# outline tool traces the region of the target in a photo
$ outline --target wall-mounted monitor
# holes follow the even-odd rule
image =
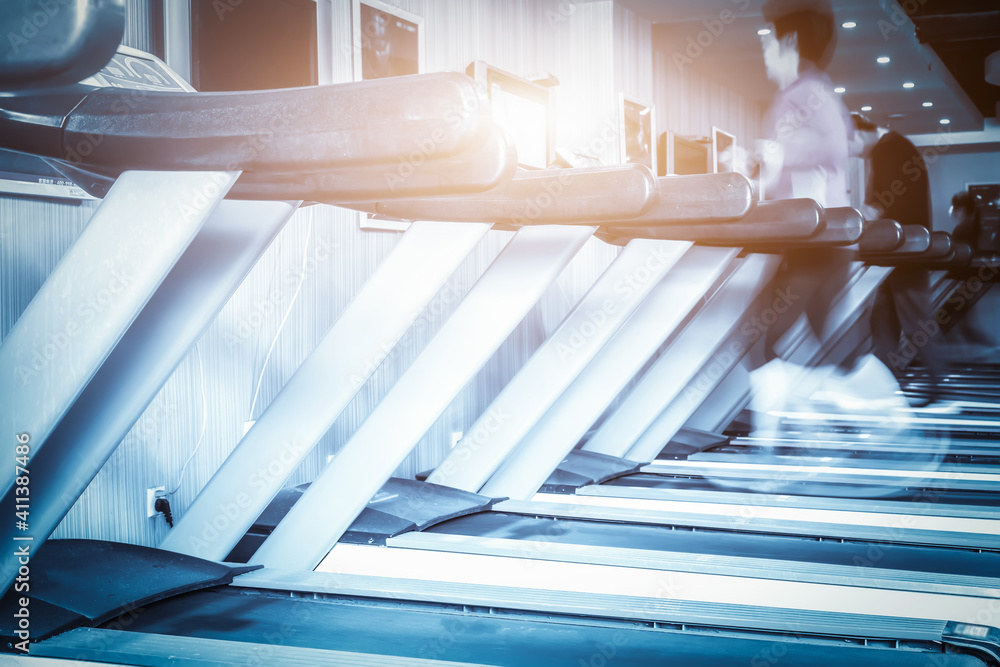
[[[493,119],[496,124],[504,128],[514,140],[520,167],[532,169],[544,169],[555,160],[554,128],[550,88],[494,67],[480,61],[475,61],[467,67],[467,74],[485,85],[489,93]]]
[[[314,85],[318,83],[318,61],[317,0],[243,0],[239,3],[199,1],[190,2],[191,83],[198,91],[232,91],[257,90]]]
[[[672,147],[672,173],[679,175],[703,174],[711,172],[711,140],[701,137],[685,137],[675,134],[667,138]]]
[[[619,117],[620,159],[623,164],[643,164],[653,170],[657,169],[656,146],[653,108],[627,96],[620,94],[619,99]]]
[[[376,0],[353,0],[353,33],[354,77],[355,81],[416,74],[425,71],[424,58],[423,21],[421,17]]]
[[[734,135],[723,131],[718,128],[713,126],[712,131],[712,157],[713,173],[722,173],[734,171],[734,152],[736,144]]]

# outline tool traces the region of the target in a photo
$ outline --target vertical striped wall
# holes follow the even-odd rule
[[[149,30],[152,23],[152,12],[159,8],[160,3],[155,0],[125,0],[126,20],[123,43],[129,46],[148,52],[153,52],[153,40]],[[169,2],[177,2],[177,0],[165,0]]]
[[[162,519],[145,519],[145,488],[166,485],[175,515],[180,516],[238,442],[246,421],[258,418],[396,244],[399,234],[359,230],[357,213],[330,206],[310,206],[296,213],[189,355],[182,362],[56,532],[55,537],[84,537],[156,545],[167,529]],[[558,146],[595,155],[609,163],[618,162],[618,93],[657,103],[659,127],[699,133],[708,106],[721,99],[727,119],[753,115],[735,98],[705,82],[677,78],[653,51],[650,23],[612,1],[574,2],[567,0],[388,0],[391,4],[424,18],[427,71],[462,70],[476,58],[517,74],[550,72],[561,81],[555,93]],[[408,476],[435,466],[449,449],[452,433],[466,430],[617,254],[617,249],[592,239],[489,362],[445,412],[397,473]],[[52,268],[86,224],[97,203],[75,205],[0,197],[0,336],[5,336]],[[511,237],[509,232],[491,232],[453,276],[295,474],[290,483],[312,480],[370,413]],[[327,3],[332,33],[330,76],[336,82],[352,80],[350,0],[319,0]],[[127,0],[126,44],[144,49],[150,44],[150,2]],[[684,91],[682,98],[667,93],[676,89]]]
[[[761,136],[762,109],[749,100],[690,68],[680,69],[669,55],[658,49],[654,53],[654,75],[658,131],[670,130],[681,135],[710,136],[713,125],[735,135],[739,145],[749,149],[753,148],[755,140]]]

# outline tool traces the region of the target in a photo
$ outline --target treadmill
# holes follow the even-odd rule
[[[336,572],[283,571],[270,566],[262,570],[214,563],[177,553],[71,540],[50,542],[35,553],[38,570],[50,573],[34,597],[48,607],[43,625],[53,636],[34,635],[33,654],[138,664],[169,660],[179,646],[197,653],[192,659],[220,662],[237,655],[266,660],[273,649],[276,661],[321,661],[323,656],[311,651],[362,648],[349,640],[352,627],[346,617],[364,606],[375,610],[367,618],[385,620],[383,634],[368,633],[370,650],[338,658],[380,665],[386,655],[409,659],[470,661],[484,657],[483,646],[498,647],[488,655],[509,664],[526,664],[537,655],[539,663],[607,660],[616,655],[636,663],[652,656],[716,656],[720,665],[735,659],[781,657],[790,662],[816,665],[817,658],[867,660],[872,664],[907,664],[933,656],[947,664],[989,664],[996,631],[988,626],[939,619],[942,614],[963,615],[989,603],[978,582],[958,577],[947,582],[947,593],[923,592],[896,582],[888,586],[892,599],[877,603],[878,615],[857,615],[832,599],[843,584],[805,574],[807,580],[787,582],[781,596],[787,601],[812,592],[828,591],[830,604],[803,619],[802,607],[751,604],[752,589],[743,590],[734,602],[726,585],[753,579],[738,571],[748,563],[723,564],[715,571],[684,571],[681,583],[674,583],[668,554],[661,553],[644,567],[572,562],[588,549],[569,550],[559,561],[551,561],[546,571],[577,569],[581,575],[569,586],[541,586],[547,575],[536,575],[537,588],[477,582],[413,580]],[[507,280],[517,276],[538,288],[554,278],[553,256],[564,263],[594,231],[593,218],[559,230],[529,227],[506,256],[479,294],[492,297]],[[102,206],[111,229],[128,215],[108,205],[149,187],[153,177],[133,177],[129,171],[117,175],[113,164],[87,165],[93,189],[115,178]],[[616,190],[649,194],[677,184],[661,184],[635,168],[578,173],[580,191],[587,192],[592,177]],[[39,437],[30,465],[59,472],[59,414],[52,415],[46,438]],[[125,379],[125,360],[142,353],[112,345],[111,357],[97,371],[111,383]],[[428,647],[404,640],[398,648],[386,636],[410,622],[405,638],[436,636],[442,640]],[[705,601],[681,592],[694,583],[711,583],[719,599]],[[490,144],[490,133],[475,126],[470,132],[485,135],[476,148],[506,155],[502,141]],[[70,506],[75,498],[64,497],[42,505],[54,515]],[[93,458],[105,444],[94,437],[79,454]],[[288,628],[281,623],[297,614],[317,619]],[[153,316],[135,323],[158,332],[164,324]],[[504,654],[498,642],[518,635],[514,652]],[[650,202],[636,195],[632,217],[639,217]],[[237,182],[237,174],[215,187],[219,198]],[[184,580],[180,586],[166,586],[149,572]],[[111,564],[111,574],[125,572],[126,563],[137,567],[128,577],[109,576],[101,564]],[[515,177],[510,192],[539,186]],[[350,503],[368,506],[370,495],[350,494]],[[113,95],[94,96],[88,91],[83,99],[109,104]],[[582,638],[596,638],[593,650],[580,654]],[[898,612],[913,613],[908,602],[924,602],[922,609],[912,616],[893,615]],[[348,84],[323,91],[348,96],[353,92]],[[622,254],[650,270],[641,252]],[[469,315],[480,315],[481,295],[471,300]],[[2,602],[16,609],[19,602],[12,588]],[[456,223],[475,232],[484,231],[488,223]],[[514,566],[546,560],[519,557],[506,561]],[[644,555],[603,552],[601,562],[612,556],[628,559]],[[865,586],[850,589],[876,602],[877,597]],[[605,590],[583,590],[586,581],[604,582]],[[204,175],[188,183],[180,182],[185,188],[204,187]],[[411,245],[435,235],[427,232],[410,235]],[[518,308],[531,301],[527,296],[505,316],[516,320]],[[760,595],[776,578],[753,584]],[[168,272],[164,284],[173,286],[184,282]],[[209,575],[188,575],[185,568],[208,569]],[[252,184],[267,179],[259,163]],[[14,646],[17,630],[13,623],[5,634]],[[541,628],[552,630],[542,642],[536,642]],[[200,215],[202,222],[213,213],[209,204]],[[524,568],[513,567],[507,576],[517,578]],[[267,438],[264,418],[255,427]],[[343,627],[341,635],[331,637],[330,627]],[[478,629],[465,635],[463,622]],[[854,638],[854,645],[842,645],[844,636]],[[576,646],[577,652],[552,650],[569,646]],[[458,82],[435,80],[446,88]],[[190,168],[192,164],[171,164],[172,168]],[[422,504],[403,501],[409,510]],[[103,597],[106,605],[87,604]],[[468,147],[457,142],[456,155]],[[221,163],[197,163],[204,169]],[[127,337],[134,331],[123,321]],[[293,194],[320,194],[314,189]],[[286,214],[281,206],[274,217]],[[339,656],[327,653],[330,663]],[[83,478],[68,478],[77,485]]]

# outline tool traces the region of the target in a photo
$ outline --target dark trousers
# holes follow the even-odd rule
[[[768,361],[779,355],[774,352],[774,345],[794,324],[801,314],[805,313],[808,323],[817,339],[822,341],[826,323],[837,297],[846,287],[849,278],[851,262],[857,258],[857,251],[851,248],[831,247],[791,248],[784,253],[782,264],[774,283],[779,294],[792,303],[767,329],[765,340],[766,353]]]
[[[872,316],[872,330],[875,355],[896,373],[902,371],[914,357],[919,358],[930,374],[932,382],[936,385],[947,371],[941,355],[937,336],[939,328],[930,307],[929,271],[916,268],[900,267],[893,270],[879,289],[874,300]],[[901,350],[901,334],[905,339]]]

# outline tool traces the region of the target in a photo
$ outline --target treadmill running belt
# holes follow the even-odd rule
[[[622,547],[660,551],[762,558],[852,566],[867,563],[879,568],[971,576],[996,577],[1000,570],[1000,554],[985,552],[892,544],[872,544],[809,539],[791,536],[730,533],[719,530],[678,530],[668,526],[632,525],[567,519],[555,520],[494,512],[487,512],[457,518],[434,526],[424,532],[498,538],[530,540],[584,545]]]
[[[575,667],[602,664],[639,665],[661,664],[727,667],[779,655],[781,666],[849,665],[853,667],[900,666],[980,667],[985,663],[972,656],[939,653],[940,648],[923,644],[903,649],[845,644],[842,639],[794,639],[785,643],[777,635],[758,638],[600,623],[543,616],[536,618],[521,615],[467,611],[460,608],[422,609],[397,602],[385,605],[356,600],[289,598],[287,594],[254,592],[247,594],[228,587],[186,594],[148,607],[131,624],[129,631],[227,640],[280,643],[284,645],[522,667]]]

